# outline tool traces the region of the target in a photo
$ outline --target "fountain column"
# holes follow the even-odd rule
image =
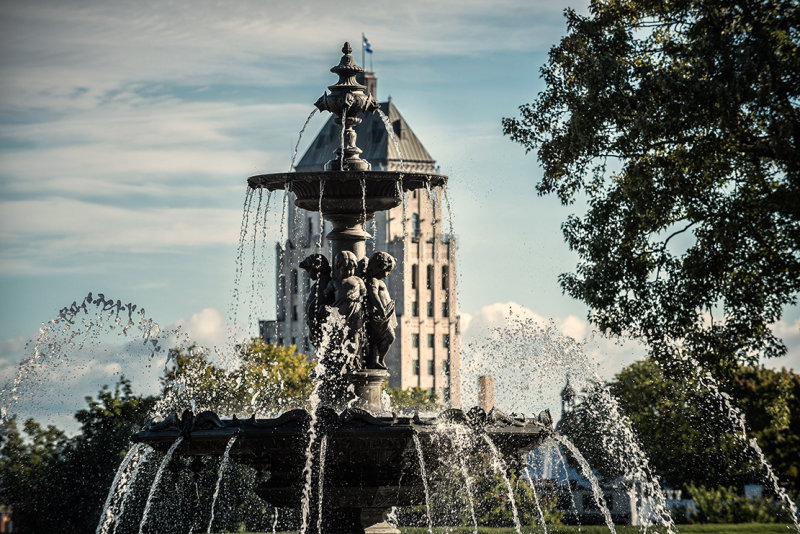
[[[345,251],[351,251],[359,261],[366,256],[366,239],[372,236],[364,230],[365,221],[363,215],[356,215],[349,213],[323,213],[323,217],[332,223],[333,229],[325,236],[331,243],[332,257],[335,257],[338,252]]]

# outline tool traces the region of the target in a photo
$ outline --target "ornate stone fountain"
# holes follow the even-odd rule
[[[436,174],[372,171],[370,163],[360,158],[354,127],[361,122],[361,114],[378,110],[378,105],[355,76],[364,70],[353,62],[349,43],[345,43],[340,63],[330,70],[340,77],[315,104],[320,111],[332,112],[343,129],[343,143],[322,172],[280,173],[249,177],[248,187],[292,191],[297,208],[321,212],[334,228],[327,236],[331,243],[331,258],[316,253],[299,264],[316,283],[305,306],[306,321],[324,371],[316,377],[319,402],[312,413],[296,409],[273,419],[221,419],[213,412],[175,414],[145,427],[132,438],[165,452],[180,437],[184,438],[174,453],[183,457],[222,455],[232,436],[238,437],[230,451],[230,458],[269,474],[255,489],[259,496],[276,507],[299,507],[305,480],[324,480],[324,502],[311,505],[311,510],[323,509],[321,531],[327,533],[399,533],[383,520],[389,507],[425,503],[424,481],[414,436],[419,440],[425,462],[432,468],[442,458],[431,445],[435,432],[444,424],[456,424],[487,435],[504,455],[509,466],[517,465],[523,454],[539,445],[553,429],[548,411],[533,419],[474,408],[467,413],[457,409],[446,410],[434,418],[402,417],[386,412],[381,402],[381,392],[390,375],[382,361],[394,340],[394,303],[383,281],[394,267],[394,258],[382,251],[367,258],[365,224],[376,212],[400,205],[405,191],[445,185],[448,177]],[[308,452],[317,456],[323,435],[327,444],[324,472],[305,473]],[[317,520],[308,521],[308,531],[317,532]]]

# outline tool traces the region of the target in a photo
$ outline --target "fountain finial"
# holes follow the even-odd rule
[[[342,48],[343,55],[339,63],[329,70],[340,77],[336,83],[328,87],[330,94],[326,92],[314,105],[321,111],[328,111],[336,115],[335,123],[344,125],[344,146],[335,151],[335,158],[326,163],[325,170],[348,170],[365,171],[371,169],[371,164],[360,158],[361,151],[356,145],[356,135],[354,127],[362,122],[360,115],[376,110],[379,106],[365,86],[358,82],[356,76],[365,70],[358,66],[351,55],[352,49],[349,42],[345,42]]]

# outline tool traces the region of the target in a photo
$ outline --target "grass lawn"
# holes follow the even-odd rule
[[[784,524],[752,524],[709,524],[677,525],[677,531],[682,534],[791,534],[790,525]],[[574,526],[564,526],[548,525],[547,530],[548,534],[575,534],[579,532],[589,534],[609,533],[608,527],[600,526],[584,526],[580,527]],[[434,534],[472,534],[474,530],[470,527],[460,527],[456,528],[434,528]],[[478,528],[479,534],[514,534],[514,528]],[[640,534],[640,527],[616,525],[616,533],[621,534]],[[428,534],[427,528],[400,527],[402,534]],[[542,528],[529,526],[522,529],[523,534],[539,534],[543,532]],[[653,533],[662,533],[666,531],[662,528],[651,528],[646,532]],[[280,533],[284,534],[295,534],[293,533]]]
[[[693,525],[677,525],[678,533],[685,534],[705,533],[713,534],[790,534],[789,525],[778,524],[695,524]],[[603,526],[584,526],[580,527],[574,526],[564,526],[548,525],[547,530],[548,534],[571,534],[581,532],[588,534],[609,533],[608,527]],[[435,534],[471,534],[475,531],[471,528],[459,528],[455,529],[434,529]],[[515,529],[501,528],[495,529],[491,528],[479,528],[479,534],[513,534]],[[619,525],[615,527],[618,534],[640,534],[640,527]],[[401,528],[401,533],[406,534],[427,534],[427,528]],[[542,533],[543,529],[536,527],[523,527],[522,532],[525,534]],[[663,528],[649,528],[647,532],[666,532]]]

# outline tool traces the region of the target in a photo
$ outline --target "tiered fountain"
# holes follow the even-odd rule
[[[132,438],[165,452],[182,437],[173,454],[185,457],[223,455],[232,437],[237,437],[229,449],[230,458],[269,475],[255,488],[258,495],[273,506],[321,510],[321,521],[306,521],[307,531],[331,533],[399,533],[383,519],[389,507],[422,504],[426,501],[424,465],[435,466],[442,446],[432,446],[435,431],[444,424],[460,425],[484,436],[484,442],[496,445],[510,467],[518,466],[526,452],[536,447],[553,432],[549,411],[533,419],[474,408],[468,412],[450,408],[433,418],[401,417],[386,411],[381,400],[382,389],[390,374],[382,362],[394,339],[394,304],[383,282],[394,266],[394,258],[382,251],[365,257],[365,224],[377,212],[399,206],[406,191],[445,185],[448,177],[434,174],[372,171],[370,163],[361,159],[354,129],[363,113],[376,111],[379,106],[355,76],[364,70],[354,63],[349,43],[345,43],[340,63],[330,70],[340,78],[315,104],[318,110],[332,112],[343,129],[343,143],[322,172],[282,173],[249,177],[249,187],[294,192],[297,207],[310,211],[320,211],[334,228],[327,236],[331,243],[331,259],[316,253],[300,263],[316,283],[304,310],[320,365],[310,411],[293,409],[277,418],[222,419],[212,412],[175,414],[145,427]],[[309,492],[311,482],[325,486],[322,502],[309,503],[321,492]]]

